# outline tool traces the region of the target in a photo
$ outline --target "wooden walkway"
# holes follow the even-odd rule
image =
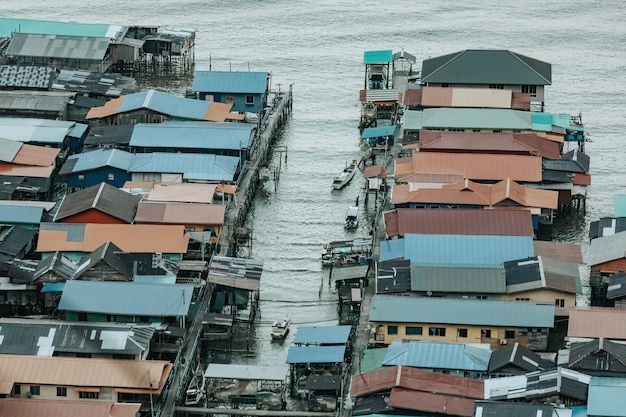
[[[291,417],[335,417],[336,413],[325,412],[303,411],[276,411],[268,410],[246,409],[205,408],[187,407],[177,407],[176,409],[177,415],[183,416],[216,415],[252,416]]]

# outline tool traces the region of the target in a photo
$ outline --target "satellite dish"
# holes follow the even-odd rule
[[[430,296],[428,297],[432,296],[432,291],[428,290],[426,294],[428,295],[426,296]]]

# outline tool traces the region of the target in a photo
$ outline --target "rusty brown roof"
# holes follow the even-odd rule
[[[600,338],[626,340],[626,309],[603,307],[577,307],[570,310],[567,337]]]
[[[384,166],[380,165],[376,164],[378,165],[373,165],[365,167],[363,174],[364,178],[385,178],[387,174],[387,172]]]
[[[591,174],[579,173],[573,173],[573,184],[576,185],[591,185]]]
[[[55,166],[38,166],[18,165],[14,164],[0,163],[0,174],[10,176],[24,177],[45,178],[49,178],[54,170]]]
[[[0,401],[0,416],[5,417],[30,417],[35,416],[58,417],[86,416],[95,417],[136,417],[142,404],[138,403],[117,403],[109,401],[80,399],[82,400],[59,400],[39,399],[35,400],[26,398],[2,398]]]
[[[12,163],[20,165],[40,166],[45,167],[55,166],[56,159],[61,149],[42,146],[23,144],[12,161]]]
[[[471,191],[469,192],[459,189],[441,188],[427,188],[415,187],[410,184],[395,184],[392,189],[391,204],[418,203],[425,203],[459,205],[489,206],[489,196],[484,197],[479,193]]]
[[[511,109],[518,110],[531,110],[531,98],[529,93],[513,92],[512,97]]]
[[[491,186],[491,205],[496,205],[510,201],[514,202],[525,207],[533,207],[555,209],[558,207],[558,191],[526,188],[512,180],[506,179]]]
[[[408,89],[410,90],[406,90],[403,104],[406,106],[416,106],[421,104],[423,91],[422,89]]]
[[[413,234],[448,234],[473,235],[534,236],[531,214],[527,210],[425,210],[400,208],[385,214],[385,221],[392,218],[394,213],[396,214],[397,236],[403,236],[408,233]],[[387,235],[392,236],[390,231],[388,228]]]
[[[438,174],[410,173],[403,175],[398,175],[396,171],[395,175],[397,179],[397,182],[407,182],[419,184],[430,184],[430,188],[440,187],[446,184],[451,184],[458,183],[464,179],[462,175],[452,174]]]
[[[539,256],[553,258],[575,263],[583,264],[582,253],[580,245],[560,242],[546,241],[534,240],[534,246],[535,256]]]
[[[173,202],[198,203],[212,203],[217,185],[213,184],[183,183],[156,183],[152,185],[152,189],[146,199],[152,201]]]
[[[537,156],[475,154],[431,152],[417,152],[412,155],[412,169],[406,172],[406,161],[398,162],[405,158],[396,158],[396,168],[398,173],[440,173],[462,175],[469,180],[503,180],[509,178],[516,181],[537,182],[542,181],[542,158]],[[402,166],[402,172],[398,171]]]
[[[488,153],[488,154],[501,153],[536,156],[552,159],[560,159],[560,147],[556,142],[550,141],[535,134],[477,133],[455,132],[441,132],[422,130],[419,134],[420,151],[461,152]]]
[[[161,202],[143,201],[139,203],[135,217],[135,223],[168,224],[200,225],[209,226],[222,226],[224,223],[224,218],[226,206],[219,204],[184,203],[174,202]]]
[[[437,413],[456,416],[465,416],[470,417],[474,415],[474,399],[464,398],[452,395],[440,395],[427,392],[410,390],[399,388],[393,388],[389,397],[389,406],[395,408]]]
[[[429,392],[435,394],[454,395],[460,397],[479,399],[484,399],[484,386],[483,381],[474,379],[456,376],[425,371],[415,368],[400,366],[384,368],[363,374],[353,375],[350,393],[351,397],[358,397],[398,387],[415,391]]]

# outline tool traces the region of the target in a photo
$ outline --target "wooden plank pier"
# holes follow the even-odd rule
[[[292,85],[288,90],[275,92],[269,111],[264,113],[259,120],[259,129],[258,146],[242,171],[237,190],[226,211],[224,225],[219,238],[218,249],[214,255],[235,256],[236,246],[236,230],[244,225],[258,186],[258,177],[259,171],[271,156],[272,146],[280,131],[290,118],[292,110]],[[161,416],[208,415],[216,414],[225,415],[272,415],[309,416],[313,413],[288,412],[236,409],[232,410],[222,409],[207,409],[179,406],[184,402],[187,386],[197,365],[203,327],[202,323],[212,292],[209,286],[198,301],[199,305],[189,326],[171,375],[163,392],[162,400],[154,406],[153,417]],[[324,415],[316,412],[317,416]],[[255,414],[260,412],[268,414]]]

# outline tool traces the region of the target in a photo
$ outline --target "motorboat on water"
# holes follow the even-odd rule
[[[350,206],[346,211],[344,223],[344,228],[347,229],[353,229],[357,228],[358,224],[359,208],[358,206]]]
[[[274,321],[272,325],[271,336],[273,340],[279,340],[284,339],[289,332],[291,322],[291,318],[286,317],[282,319]]]
[[[357,160],[355,159],[338,174],[334,178],[332,184],[332,189],[339,190],[346,186],[350,182],[354,176],[357,168]]]

